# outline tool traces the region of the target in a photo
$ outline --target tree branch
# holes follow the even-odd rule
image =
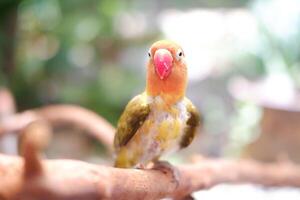
[[[71,105],[53,105],[26,111],[7,117],[0,122],[0,135],[9,132],[17,132],[21,130],[29,124],[37,120],[44,120],[48,122],[53,125],[69,123],[82,128],[86,130],[93,137],[97,139],[103,143],[109,151],[112,151],[115,128],[103,118],[95,113],[79,106]]]
[[[300,167],[289,164],[262,164],[252,161],[205,160],[201,162],[194,164],[178,166],[180,180],[180,184],[177,188],[172,178],[160,171],[152,170],[123,169],[94,165],[78,161],[68,160],[49,160],[43,162],[45,176],[40,177],[34,183],[22,182],[23,163],[21,158],[15,157],[0,155],[0,196],[7,198],[14,194],[19,193],[30,195],[35,195],[37,199],[45,196],[49,190],[56,198],[48,198],[49,199],[55,199],[59,197],[62,199],[68,199],[72,196],[82,194],[97,198],[104,197],[107,199],[156,199],[171,196],[178,198],[186,196],[192,192],[209,188],[222,183],[253,183],[268,186],[287,186],[300,187]],[[32,193],[32,188],[40,192]],[[27,187],[31,185],[30,190]],[[19,187],[19,191],[15,190]]]

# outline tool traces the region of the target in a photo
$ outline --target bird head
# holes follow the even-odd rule
[[[149,95],[156,96],[158,95],[163,96],[168,96],[173,95],[174,99],[179,98],[185,95],[186,84],[187,80],[187,69],[185,61],[185,57],[184,53],[182,49],[179,45],[174,42],[166,40],[162,40],[154,43],[151,47],[148,53],[149,58],[147,68],[147,87],[146,89]]]

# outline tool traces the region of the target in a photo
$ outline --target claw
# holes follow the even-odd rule
[[[153,166],[152,169],[161,171],[163,173],[172,177],[172,182],[174,182],[176,186],[176,189],[179,186],[180,182],[180,174],[177,168],[176,168],[168,162],[166,161],[155,161]]]
[[[146,166],[144,164],[140,163],[141,164],[137,164],[135,168],[138,169],[146,169]]]

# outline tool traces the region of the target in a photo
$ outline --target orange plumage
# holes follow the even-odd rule
[[[180,99],[185,96],[185,92],[187,85],[187,69],[186,64],[184,60],[178,60],[174,59],[173,67],[172,72],[168,78],[163,80],[158,77],[155,71],[154,62],[153,64],[153,59],[149,59],[147,67],[147,74],[146,91],[148,95],[153,96],[161,96],[165,100],[166,104],[171,105],[178,101]],[[172,55],[175,59],[178,49],[181,49],[181,47],[175,43],[166,40],[162,40],[153,44],[149,54],[154,55],[156,50],[162,47],[168,50]]]

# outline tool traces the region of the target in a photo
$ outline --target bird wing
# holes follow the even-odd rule
[[[125,109],[118,122],[116,134],[114,140],[114,146],[117,150],[121,147],[126,145],[135,134],[137,131],[142,125],[148,116],[150,112],[150,107],[146,100],[146,96],[144,94],[140,94],[133,98],[127,105]]]
[[[191,101],[187,98],[185,98],[186,108],[187,106],[187,112],[189,113],[189,117],[186,123],[187,126],[186,127],[184,131],[184,134],[180,142],[180,147],[183,148],[187,147],[192,141],[194,138],[197,132],[197,130],[201,125],[202,127],[203,119],[201,115]]]

